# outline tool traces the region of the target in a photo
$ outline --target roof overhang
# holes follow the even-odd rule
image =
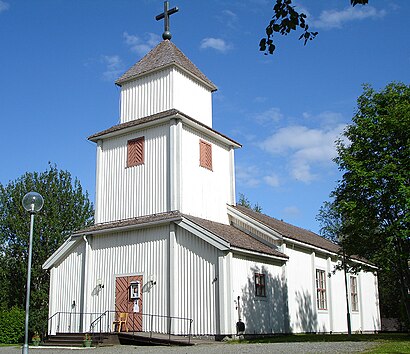
[[[140,130],[166,123],[174,119],[179,119],[185,124],[200,132],[204,133],[221,143],[227,146],[231,146],[233,148],[239,148],[243,146],[241,144],[233,140],[209,127],[200,122],[177,110],[173,109],[168,112],[167,111],[159,113],[153,116],[154,117],[158,115],[158,117],[141,122],[138,120],[120,124],[105,131],[91,135],[88,139],[94,142],[105,139],[124,135],[135,131],[136,130]]]
[[[247,215],[242,213],[238,210],[229,205],[227,205],[227,214],[239,220],[245,224],[253,228],[257,231],[267,236],[272,238],[274,240],[283,240],[283,236],[279,233],[271,228],[260,222],[259,222],[253,218],[252,218]]]
[[[136,80],[137,79],[142,78],[160,70],[165,70],[169,68],[175,67],[183,72],[189,76],[193,80],[198,82],[207,88],[212,92],[217,91],[217,87],[213,84],[212,85],[199,77],[195,75],[176,62],[174,62],[149,70],[148,70],[137,75],[135,75],[123,80],[118,80],[114,83],[121,87],[125,84]]]
[[[57,263],[69,252],[82,241],[82,236],[80,235],[70,235],[65,241],[44,263],[42,266],[43,269],[47,270],[54,266]]]
[[[237,253],[235,254],[240,254],[248,256],[252,256],[260,258],[261,257],[284,262],[285,261],[286,262],[290,259],[287,257],[283,257],[272,255],[265,253],[257,252],[244,249],[236,247],[231,247],[232,252]]]
[[[183,217],[182,220],[176,222],[176,224],[187,231],[188,231],[212,245],[218,249],[223,251],[227,251],[231,249],[230,243],[222,239],[213,233],[196,224],[190,220]]]

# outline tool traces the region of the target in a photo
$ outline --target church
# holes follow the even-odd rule
[[[206,335],[218,337],[240,333],[257,334],[318,332],[323,333],[348,332],[346,315],[349,311],[352,331],[371,332],[380,330],[380,320],[376,268],[367,263],[370,271],[351,274],[333,270],[340,261],[338,246],[314,233],[236,204],[234,153],[242,145],[212,127],[212,93],[218,89],[171,41],[169,29],[169,11],[166,3],[163,17],[166,24],[163,40],[115,82],[120,88],[120,123],[87,138],[96,145],[95,225],[72,234],[42,266],[50,272],[49,333],[64,332],[114,331],[150,331],[180,335]],[[127,315],[120,319],[119,313]],[[367,262],[357,259],[352,262]]]

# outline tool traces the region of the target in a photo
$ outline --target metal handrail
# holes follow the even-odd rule
[[[167,330],[168,337],[168,341],[171,342],[171,335],[172,321],[179,320],[185,321],[189,322],[188,339],[188,345],[191,341],[191,336],[192,326],[193,320],[190,318],[174,316],[163,315],[142,313],[143,312],[129,312],[110,310],[106,310],[90,324],[89,332],[94,334],[99,332],[94,330],[99,323],[99,327],[100,340],[102,337],[102,322],[103,318],[110,318],[109,313],[114,314],[114,320],[118,313],[127,313],[132,315],[133,322],[132,331],[133,336],[136,336],[135,331],[135,324],[134,320],[136,315],[144,317],[148,316],[150,328],[149,331],[145,330],[144,332],[150,332],[149,338],[151,343],[152,339],[152,336],[154,332],[154,318],[159,318],[166,319],[168,323]],[[114,332],[111,328],[111,322],[108,333]]]
[[[102,318],[102,317],[106,316],[107,313],[109,313],[109,310],[107,310],[104,312],[98,317],[90,324],[90,331],[88,332],[94,332],[92,331],[94,326],[95,326],[96,322],[101,320]]]
[[[84,316],[90,316],[96,315],[100,316],[101,314],[102,313],[92,312],[72,312],[58,311],[51,316],[47,319],[47,323],[49,328],[48,334],[51,334],[52,325],[52,321],[54,317],[58,316],[58,319],[56,328],[56,332],[58,332],[60,328],[61,316],[64,315],[69,317],[69,322],[68,329],[69,333],[71,333],[72,327],[72,317],[75,316],[79,316],[80,320],[84,320]],[[48,333],[45,330],[44,333]]]
[[[103,325],[103,319],[105,318],[108,322],[104,324],[106,329],[103,333],[109,333],[113,332],[110,318],[116,319],[117,314],[125,311],[106,310],[102,313],[90,312],[68,312],[60,311],[55,313],[47,319],[47,323],[49,327],[49,333],[51,335],[53,318],[58,317],[56,329],[56,332],[59,332],[61,319],[62,316],[69,316],[66,320],[68,331],[70,334],[72,330],[72,320],[73,316],[79,316],[79,327],[82,323],[82,329],[85,330],[85,316],[90,316],[90,324],[88,333],[93,334],[99,333],[98,343],[102,341]],[[133,326],[132,334],[135,336],[135,324],[135,316],[140,316],[143,318],[148,318],[147,325],[149,325],[149,330],[144,330],[144,332],[149,333],[149,339],[151,343],[154,330],[154,318],[162,319],[166,319],[167,323],[166,327],[167,329],[163,334],[168,334],[168,341],[171,342],[172,328],[174,328],[173,323],[178,320],[189,322],[189,327],[188,334],[183,334],[188,336],[188,344],[190,344],[193,319],[185,317],[171,316],[166,315],[150,314],[139,312],[125,312],[131,314]],[[91,322],[92,316],[98,316],[93,320]],[[99,330],[95,330],[97,325],[99,325]],[[43,331],[44,334],[47,334],[47,331]],[[115,316],[110,316],[111,313]]]

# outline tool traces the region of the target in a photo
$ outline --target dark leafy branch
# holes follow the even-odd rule
[[[262,38],[259,43],[260,51],[263,51],[267,54],[273,54],[276,48],[273,39],[274,34],[277,33],[285,36],[293,31],[296,31],[299,27],[303,33],[299,36],[299,40],[303,40],[305,46],[308,41],[313,40],[318,35],[318,31],[311,31],[309,25],[306,21],[307,15],[302,12],[298,12],[292,2],[292,0],[276,0],[273,10],[274,13],[270,22],[266,29],[266,37]],[[368,3],[368,0],[350,0],[350,2],[353,7],[359,4],[364,5]]]

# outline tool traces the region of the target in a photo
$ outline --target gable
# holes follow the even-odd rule
[[[229,206],[227,210],[231,210],[231,214],[235,210],[247,217],[252,219],[269,228],[278,235],[284,239],[287,239],[302,243],[308,247],[310,246],[317,247],[326,251],[337,254],[339,251],[339,246],[328,240],[312,232],[292,225],[264,214],[256,212],[248,208],[237,205],[235,206]]]

